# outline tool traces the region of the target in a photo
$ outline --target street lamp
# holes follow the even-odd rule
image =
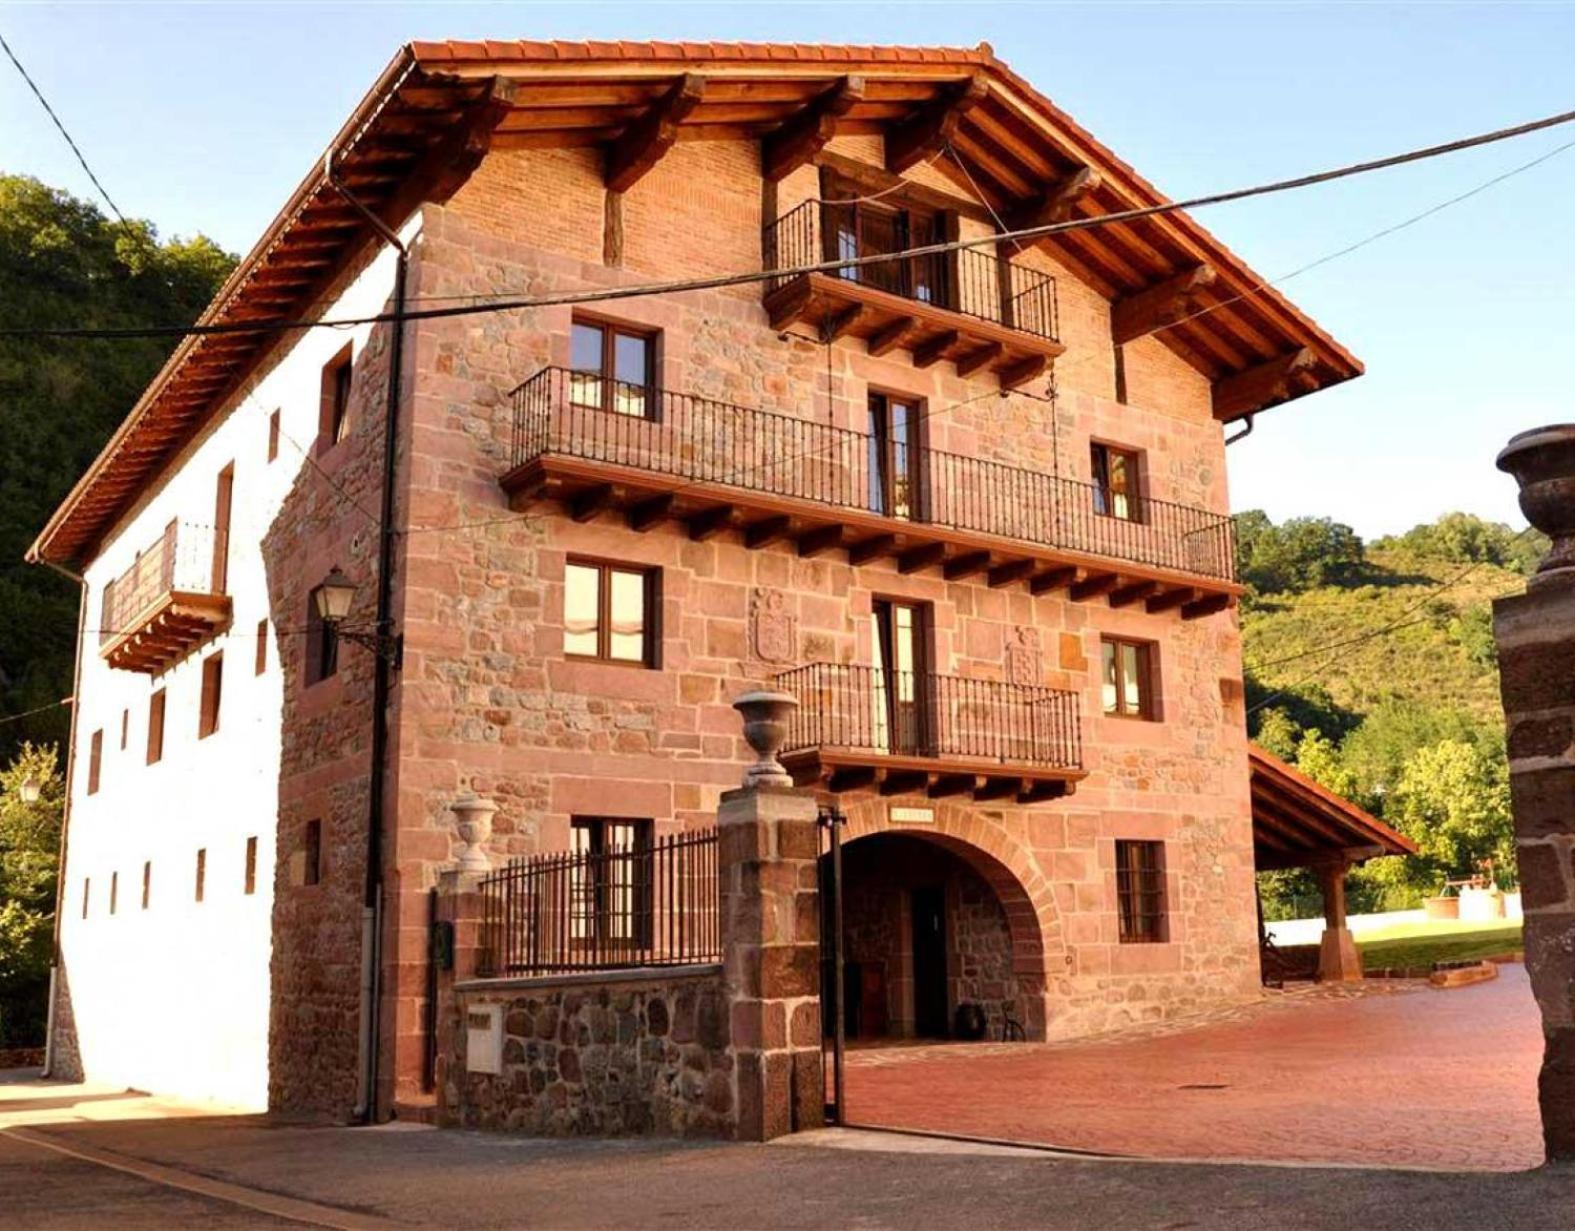
[[[371,632],[344,627],[358,587],[336,564],[315,590],[313,595],[317,614],[329,631],[336,637],[368,649],[397,667],[401,661],[402,638],[388,634],[380,625]]]
[[[31,774],[22,781],[18,789],[20,797],[23,803],[30,804],[36,803],[40,799],[42,791],[42,782],[36,775]]]

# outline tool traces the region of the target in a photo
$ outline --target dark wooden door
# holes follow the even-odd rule
[[[916,888],[912,896],[914,1009],[916,1034],[921,1037],[945,1037],[949,1034],[946,977],[946,936],[944,892],[940,887]]]

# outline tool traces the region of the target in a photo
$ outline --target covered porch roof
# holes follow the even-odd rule
[[[1257,745],[1249,745],[1255,862],[1259,872],[1340,862],[1358,863],[1377,856],[1416,854],[1416,844],[1353,803],[1337,795]]]

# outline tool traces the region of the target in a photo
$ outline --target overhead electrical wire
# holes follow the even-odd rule
[[[938,242],[894,252],[836,259],[775,270],[762,270],[529,297],[508,298],[476,302],[328,320],[283,319],[224,323],[96,329],[0,327],[0,337],[123,338],[174,337],[290,332],[321,328],[342,328],[404,320],[440,319],[489,313],[607,301],[653,295],[719,289],[817,273],[834,272],[995,245],[1003,241],[1026,241],[1300,189],[1499,142],[1575,121],[1575,111],[1567,111],[1549,117],[1403,153],[1249,187],[1089,217],[1007,231],[973,239]]]

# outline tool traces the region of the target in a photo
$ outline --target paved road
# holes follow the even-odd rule
[[[1533,1167],[1543,1160],[1535,1083],[1542,1047],[1539,1020],[1523,966],[1510,965],[1492,982],[1445,992],[1410,983],[1401,990],[1373,987],[1351,999],[1282,999],[1233,1020],[1151,1037],[1084,1045],[955,1045],[856,1051],[849,1056],[848,1111],[852,1123],[927,1129],[1154,1158],[1238,1159],[1509,1170]]]

